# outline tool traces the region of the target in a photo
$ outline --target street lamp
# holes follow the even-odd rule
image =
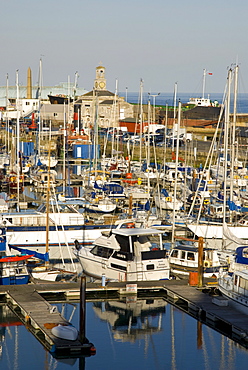
[[[151,94],[149,93],[147,94],[153,97],[153,123],[155,124],[156,117],[155,112],[155,101],[156,97],[160,95],[160,91],[158,94]]]

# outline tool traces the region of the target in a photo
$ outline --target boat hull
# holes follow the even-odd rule
[[[28,283],[29,281],[29,274],[24,274],[26,275],[10,276],[4,277],[0,277],[0,285],[23,285]]]
[[[118,281],[143,281],[160,280],[169,279],[170,275],[169,263],[167,258],[163,259],[153,259],[134,261],[124,261],[120,259],[111,258],[107,259],[102,258],[98,258],[92,255],[89,250],[82,248],[78,257],[81,264],[84,273],[95,278],[100,279],[104,276],[107,280]],[[157,251],[158,253],[164,251]]]

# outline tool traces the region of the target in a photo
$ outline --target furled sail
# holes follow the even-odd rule
[[[228,227],[229,226],[225,223],[223,223],[223,236],[229,240],[237,244],[242,245],[248,245],[248,239],[243,239],[239,238],[232,233]]]

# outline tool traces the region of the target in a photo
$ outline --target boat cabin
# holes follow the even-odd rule
[[[120,229],[112,230],[112,234],[107,238],[104,236],[99,237],[95,242],[95,246],[91,251],[91,253],[97,256],[108,258],[111,256],[114,258],[127,261],[132,261],[134,258],[134,256],[141,255],[143,260],[144,259],[164,258],[166,254],[166,250],[162,249],[162,232],[159,236],[159,241],[155,242],[151,240],[151,234],[144,229],[137,229],[131,229]]]
[[[29,274],[28,272],[26,263],[27,259],[32,257],[31,255],[27,256],[28,255],[19,255],[17,256],[7,256],[0,258],[0,285],[14,285],[27,284],[29,280]]]
[[[171,251],[169,255],[169,260],[170,266],[172,271],[184,274],[189,274],[189,272],[198,272],[198,247],[191,245],[185,245],[181,244],[174,247]],[[209,273],[211,276],[219,271],[220,267],[227,269],[227,263],[222,265],[220,262],[217,250],[208,248],[204,248],[203,255],[203,265],[204,273],[207,277]]]

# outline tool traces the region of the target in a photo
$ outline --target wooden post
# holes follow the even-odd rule
[[[86,339],[85,332],[85,328],[86,310],[86,300],[85,296],[86,286],[86,277],[84,276],[81,277],[80,292],[80,310],[79,314],[80,326],[80,332],[79,334],[80,340],[83,344],[85,341],[85,337]]]
[[[131,194],[129,197],[129,217],[132,217],[132,202],[133,198]]]
[[[202,323],[199,321],[197,321],[197,349],[202,349],[203,342],[202,337],[203,337],[202,328]]]
[[[199,237],[198,244],[198,287],[202,287],[203,283],[203,237]]]

